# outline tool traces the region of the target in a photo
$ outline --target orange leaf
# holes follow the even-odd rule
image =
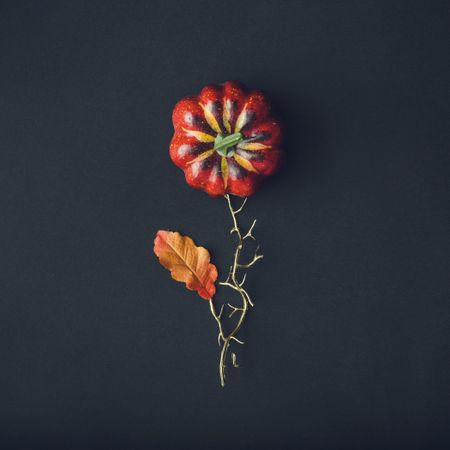
[[[160,262],[166,269],[170,270],[172,278],[181,282],[185,282],[187,289],[194,290],[203,298],[209,300],[213,297],[216,291],[215,284],[218,274],[216,266],[210,263],[210,255],[207,249],[201,247],[197,247],[191,238],[187,236],[183,236],[177,232],[158,230],[154,243],[154,252],[158,257]]]

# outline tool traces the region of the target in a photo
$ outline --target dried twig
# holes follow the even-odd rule
[[[240,294],[242,301],[242,305],[238,307],[228,304],[232,311],[229,315],[230,318],[239,312],[239,318],[235,326],[228,335],[224,335],[221,318],[223,310],[223,305],[218,315],[211,300],[211,311],[218,325],[219,329],[218,341],[219,345],[223,342],[220,358],[219,366],[219,370],[221,385],[225,386],[225,372],[227,355],[231,341],[241,344],[245,344],[235,336],[239,331],[247,314],[249,306],[254,306],[247,291],[243,287],[246,280],[246,273],[240,282],[237,279],[237,271],[240,269],[247,269],[253,266],[259,260],[264,256],[258,253],[259,246],[258,246],[251,261],[246,264],[241,264],[239,261],[244,242],[247,239],[255,240],[253,230],[256,224],[256,220],[254,220],[247,233],[243,234],[238,225],[237,216],[242,210],[247,201],[246,197],[238,209],[233,209],[230,197],[227,193],[225,196],[232,219],[233,226],[229,234],[236,233],[238,240],[233,259],[233,263],[230,267],[226,280],[218,284],[229,287]],[[231,361],[233,367],[239,367],[236,361],[236,354],[231,352]]]

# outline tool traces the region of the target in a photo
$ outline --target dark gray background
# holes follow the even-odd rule
[[[1,214],[0,448],[159,449],[169,448],[304,449],[444,449],[449,441],[449,253],[448,40],[449,9],[446,1],[223,1],[173,2],[137,2],[2,2],[0,12],[1,60],[0,82]],[[206,302],[171,280],[151,252],[156,229],[178,229],[209,249],[222,272],[233,252],[225,201],[191,189],[168,157],[172,108],[180,97],[197,93],[204,84],[236,79],[268,92],[287,127],[287,167],[250,200],[243,222],[258,218],[256,233],[266,257],[249,275],[248,288],[257,304],[241,335],[247,344],[237,350],[242,369],[231,371],[226,389],[218,387],[216,329]],[[230,300],[230,293],[220,291],[220,300]]]

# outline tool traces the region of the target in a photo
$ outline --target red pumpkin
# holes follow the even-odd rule
[[[184,171],[187,183],[191,186],[205,191],[212,196],[221,196],[229,193],[242,197],[248,197],[255,192],[264,178],[274,173],[280,167],[282,152],[280,148],[282,133],[280,123],[270,114],[270,103],[261,91],[249,91],[238,82],[227,82],[222,85],[207,85],[197,97],[187,97],[178,102],[174,109],[172,119],[175,132],[170,145],[170,156],[173,162]]]

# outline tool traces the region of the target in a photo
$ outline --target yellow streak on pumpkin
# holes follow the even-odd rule
[[[242,142],[238,144],[238,148],[245,150],[251,151],[255,151],[260,150],[271,148],[272,147],[261,143],[253,142]]]
[[[200,131],[185,129],[187,128],[183,128],[183,132],[184,130],[188,136],[189,135],[195,137],[198,141],[203,142],[214,142],[215,138],[215,137],[206,133]]]
[[[228,102],[224,97],[223,108],[223,122],[227,132],[230,133],[231,133],[231,126],[230,124],[231,112],[228,106]]]
[[[222,157],[221,160],[221,169],[222,177],[224,182],[224,186],[225,190],[227,188],[228,180],[228,164],[226,158],[227,157]]]
[[[187,163],[189,165],[203,160],[207,158],[213,154],[215,150],[213,149],[211,149],[204,152],[203,152],[195,158]]]
[[[233,155],[233,156],[236,162],[242,167],[248,171],[256,173],[258,173],[258,172],[248,160],[236,154]]]
[[[220,127],[215,117],[211,111],[205,106],[203,104],[199,103],[199,104],[203,110],[205,117],[206,120],[208,124],[215,132],[220,133],[222,132]]]
[[[247,104],[245,104],[242,110],[237,119],[234,132],[236,133],[241,131],[242,127],[243,128],[247,121]]]

